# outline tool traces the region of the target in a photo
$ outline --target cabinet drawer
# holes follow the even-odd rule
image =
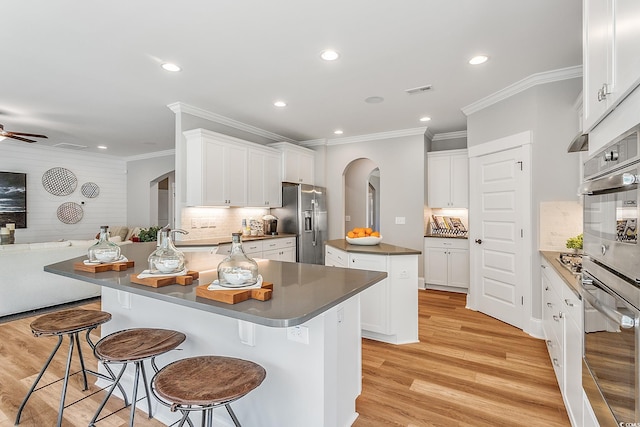
[[[257,241],[253,241],[243,242],[243,249],[245,253],[250,255],[253,254],[257,254],[255,253],[261,254],[263,250],[263,241],[261,240],[255,240]]]
[[[469,249],[469,243],[468,239],[458,238],[451,238],[429,237],[425,237],[425,248],[438,248],[461,249]]]
[[[292,238],[277,238],[267,239],[263,240],[263,250],[269,250],[278,249],[291,248],[295,247],[295,238],[291,237]]]

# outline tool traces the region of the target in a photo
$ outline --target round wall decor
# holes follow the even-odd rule
[[[60,221],[66,224],[73,224],[78,223],[82,219],[83,215],[83,211],[82,206],[78,204],[73,202],[67,202],[60,205],[57,209],[57,216]]]
[[[61,196],[69,195],[74,192],[77,186],[77,178],[71,171],[65,168],[56,167],[46,171],[43,175],[42,180],[43,187],[50,193],[54,195]]]
[[[99,186],[95,183],[91,182],[87,182],[82,185],[81,189],[82,195],[88,198],[94,198],[98,196],[100,191],[100,190]]]

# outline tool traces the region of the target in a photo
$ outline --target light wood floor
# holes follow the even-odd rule
[[[546,426],[570,426],[544,343],[504,323],[464,308],[465,295],[434,291],[420,291],[420,343],[400,346],[389,345],[369,340],[363,340],[363,391],[357,402],[357,411],[361,414],[354,427],[381,426]],[[46,337],[34,338],[30,333],[31,317],[0,324],[0,426],[12,426],[20,403],[56,341]],[[55,425],[61,385],[57,379],[63,375],[68,344],[66,340],[42,381],[47,385],[32,396],[22,415],[21,426],[36,427]],[[81,392],[81,375],[73,375],[69,385],[63,426],[86,426],[104,393],[93,386],[86,392]],[[97,425],[118,427],[128,425],[129,408],[121,409],[116,398],[111,400]],[[143,412],[137,411],[136,426],[161,426],[159,422],[147,419]],[[86,358],[92,370],[96,367],[88,345],[84,344]],[[99,303],[93,303],[85,307],[99,309]],[[79,371],[79,364],[74,364],[73,371]]]

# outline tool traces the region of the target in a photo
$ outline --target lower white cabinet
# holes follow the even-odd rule
[[[402,255],[370,254],[355,252],[348,252],[326,244],[325,249],[325,265],[330,266],[375,271],[387,272],[388,277],[360,293],[360,305],[362,336],[368,338],[395,344],[418,342],[418,314],[417,309],[418,255]]]
[[[582,364],[583,334],[583,310],[582,301],[573,290],[564,281],[553,268],[546,259],[542,258],[541,263],[542,296],[543,304],[543,328],[549,353],[556,375],[559,386],[572,426],[583,426],[583,413]]]
[[[274,260],[278,261],[295,262],[296,258],[296,241],[295,237],[284,237],[282,238],[275,238],[259,240],[252,240],[243,242],[243,249],[246,255],[252,258],[258,258]],[[231,250],[231,244],[223,244],[218,246],[216,254],[229,255]]]
[[[469,244],[468,239],[455,238],[425,237],[424,248],[424,267],[425,283],[429,288],[429,285],[464,289],[468,289],[470,280],[470,271]]]

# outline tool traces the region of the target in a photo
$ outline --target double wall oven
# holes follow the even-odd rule
[[[637,241],[640,192],[638,185],[640,181],[640,127],[636,127],[622,135],[610,144],[599,154],[588,160],[584,166],[584,182],[580,190],[584,197],[584,251],[581,292],[584,302],[584,347],[583,386],[601,426],[640,425],[640,369],[639,365],[640,339],[640,248]]]

